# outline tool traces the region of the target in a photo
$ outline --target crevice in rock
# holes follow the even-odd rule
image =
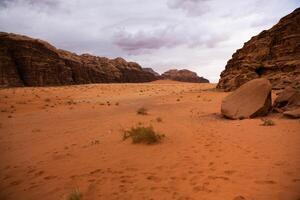
[[[260,77],[265,73],[266,69],[265,67],[261,66],[255,69],[256,74]]]

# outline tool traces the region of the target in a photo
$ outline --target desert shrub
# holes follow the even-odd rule
[[[273,120],[269,119],[262,119],[263,123],[260,125],[265,126],[274,126],[275,124],[275,122]]]
[[[82,193],[78,190],[80,189],[75,188],[77,189],[75,189],[67,196],[66,200],[81,200],[82,198]]]
[[[162,118],[161,117],[157,117],[156,120],[158,122],[162,122]]]
[[[147,127],[139,125],[140,126],[134,127],[133,127],[129,130],[124,131],[123,136],[123,140],[125,140],[129,138],[131,138],[133,143],[141,143],[152,144],[160,142],[163,137],[166,137],[162,134],[159,134],[155,132],[152,126],[147,126]]]
[[[142,107],[137,110],[137,114],[142,115],[147,115],[148,114],[148,110],[146,108]]]

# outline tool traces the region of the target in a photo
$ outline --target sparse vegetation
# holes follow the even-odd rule
[[[162,134],[159,134],[155,132],[152,126],[147,126],[147,127],[139,125],[140,126],[134,127],[133,126],[130,130],[124,131],[123,136],[123,140],[130,138],[132,139],[132,143],[141,143],[152,144],[160,142],[163,137],[166,137]]]
[[[156,120],[158,122],[162,122],[162,118],[161,117],[157,117]]]
[[[275,124],[275,122],[273,120],[269,119],[260,119],[264,122],[260,125],[263,126],[274,126]]]
[[[98,140],[93,140],[92,142],[91,140],[91,145],[95,145],[100,144],[100,141]]]
[[[142,115],[147,115],[148,114],[148,110],[146,108],[142,107],[137,110],[137,114]]]
[[[75,189],[67,196],[66,200],[81,200],[82,198],[82,194],[77,187],[76,189]]]

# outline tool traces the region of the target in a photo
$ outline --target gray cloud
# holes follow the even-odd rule
[[[183,37],[179,35],[174,35],[175,27],[171,27],[169,26],[164,28],[155,30],[147,31],[145,31],[141,30],[135,33],[131,33],[123,30],[122,31],[118,31],[114,36],[114,43],[121,48],[126,51],[128,51],[134,54],[138,54],[142,52],[144,50],[155,49],[159,49],[163,47],[170,48],[177,46],[181,44],[185,41]]]
[[[210,8],[208,2],[211,0],[168,0],[168,1],[167,5],[172,9],[180,9],[186,12],[188,15],[193,16],[199,16],[206,13],[210,11]]]
[[[32,6],[34,8],[43,8],[41,7],[48,8],[53,8],[58,7],[60,3],[59,0],[0,0],[0,7],[9,7],[18,5],[27,6]]]
[[[158,1],[148,0],[141,1],[137,0],[60,0],[0,0],[0,30],[22,34],[48,41],[57,47],[76,52],[80,54],[86,52],[101,56],[120,57],[138,62],[145,67],[151,67],[160,72],[170,67],[186,67],[195,70],[199,75],[207,77],[215,81],[228,60],[236,49],[242,47],[243,43],[264,29],[268,29],[282,17],[300,6],[299,0],[232,0],[228,1],[218,0],[162,0]]]

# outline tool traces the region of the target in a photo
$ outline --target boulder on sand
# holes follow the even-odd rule
[[[223,99],[221,107],[221,113],[226,117],[232,119],[237,119],[252,118],[266,115],[270,110],[272,105],[271,96],[271,91],[272,87],[270,82],[264,78],[255,79],[250,81],[246,83],[240,87],[235,91]]]
[[[300,118],[300,108],[295,109],[290,111],[287,111],[283,112],[283,115],[288,117],[295,118]]]
[[[286,87],[277,97],[274,102],[273,109],[278,112],[282,112],[294,110],[300,108],[300,90],[295,89],[291,87]]]

